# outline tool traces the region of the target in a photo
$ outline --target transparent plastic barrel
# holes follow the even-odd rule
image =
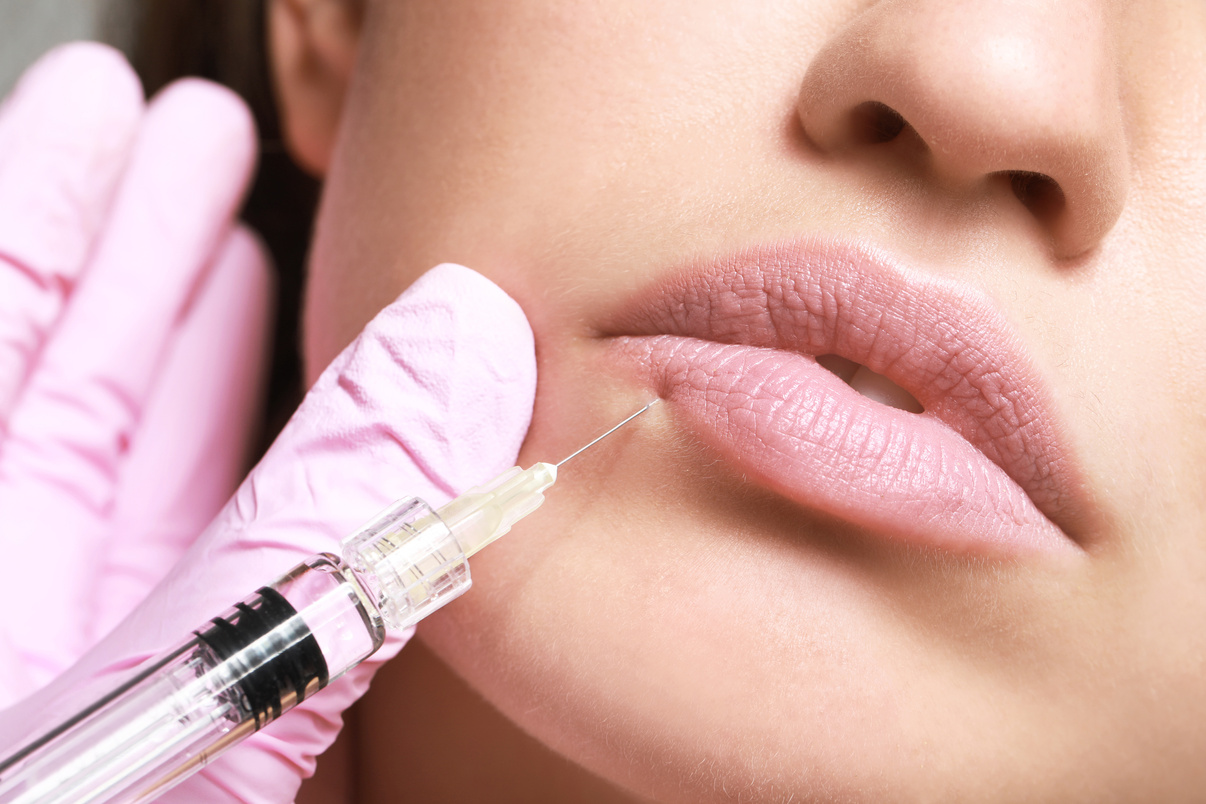
[[[87,804],[148,802],[201,768],[248,735],[270,723],[379,649],[385,630],[376,609],[338,558],[322,553],[198,629],[184,644],[145,664],[133,678],[0,761],[0,803],[5,804]]]

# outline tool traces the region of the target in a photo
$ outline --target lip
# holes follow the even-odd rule
[[[627,363],[673,407],[677,419],[751,479],[804,506],[841,518],[884,538],[961,553],[1008,554],[1081,550],[1078,528],[1086,510],[1079,470],[1065,445],[1047,386],[1006,321],[986,297],[967,287],[915,271],[878,249],[845,242],[816,238],[745,251],[687,269],[636,294],[604,328],[614,358]],[[912,394],[925,409],[920,414],[899,410],[863,397],[816,362],[815,356],[835,353],[884,375]]]

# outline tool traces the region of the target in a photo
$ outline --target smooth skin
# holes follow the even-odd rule
[[[274,0],[271,12],[275,73],[292,149],[325,181],[305,311],[306,366],[310,378],[428,265],[455,260],[485,273],[521,303],[534,326],[540,373],[536,410],[520,462],[554,459],[642,403],[651,391],[611,359],[608,325],[640,290],[687,262],[786,238],[824,234],[860,239],[989,298],[1011,323],[1053,392],[1097,515],[1075,561],[959,556],[894,546],[798,508],[740,477],[678,423],[671,405],[566,476],[545,511],[474,561],[475,591],[420,628],[420,639],[383,673],[354,725],[356,793],[361,801],[417,800],[902,801],[1187,801],[1206,790],[1206,633],[1203,380],[1206,150],[1206,7],[1197,2],[885,0],[881,2],[540,2]],[[865,121],[866,101],[889,107],[906,125],[888,142],[875,139],[892,116]],[[1041,173],[1039,192],[1011,181]]]

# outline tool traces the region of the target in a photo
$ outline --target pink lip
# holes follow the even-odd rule
[[[684,273],[641,294],[607,329],[622,360],[634,360],[645,380],[673,405],[679,418],[745,474],[797,503],[831,514],[889,538],[958,552],[1005,553],[1078,549],[1072,528],[1082,517],[1079,474],[1061,442],[1047,388],[1002,317],[987,300],[970,290],[909,270],[879,251],[828,240],[810,240],[744,252]],[[814,355],[837,354],[888,377],[915,396],[926,410],[917,415],[864,398],[816,362]]]

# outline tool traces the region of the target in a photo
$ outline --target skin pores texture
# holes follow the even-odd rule
[[[453,260],[485,273],[522,304],[534,327],[539,365],[537,404],[521,463],[559,458],[653,394],[639,367],[617,357],[613,336],[635,297],[694,262],[792,238],[837,237],[871,245],[997,309],[1049,389],[1093,511],[1073,556],[961,554],[903,546],[786,501],[725,463],[668,403],[566,470],[544,509],[473,561],[474,590],[420,628],[421,640],[503,714],[556,751],[641,796],[671,801],[792,800],[1180,800],[1205,785],[1206,570],[1203,385],[1206,147],[1206,9],[1199,2],[847,2],[416,0],[370,4],[313,247],[304,344],[311,378],[383,307],[430,265]],[[385,751],[407,713],[406,692],[382,693],[364,722]],[[1054,205],[1022,202],[1015,178],[1041,172],[1060,188]],[[867,100],[892,108],[905,125],[888,140],[860,123]]]

